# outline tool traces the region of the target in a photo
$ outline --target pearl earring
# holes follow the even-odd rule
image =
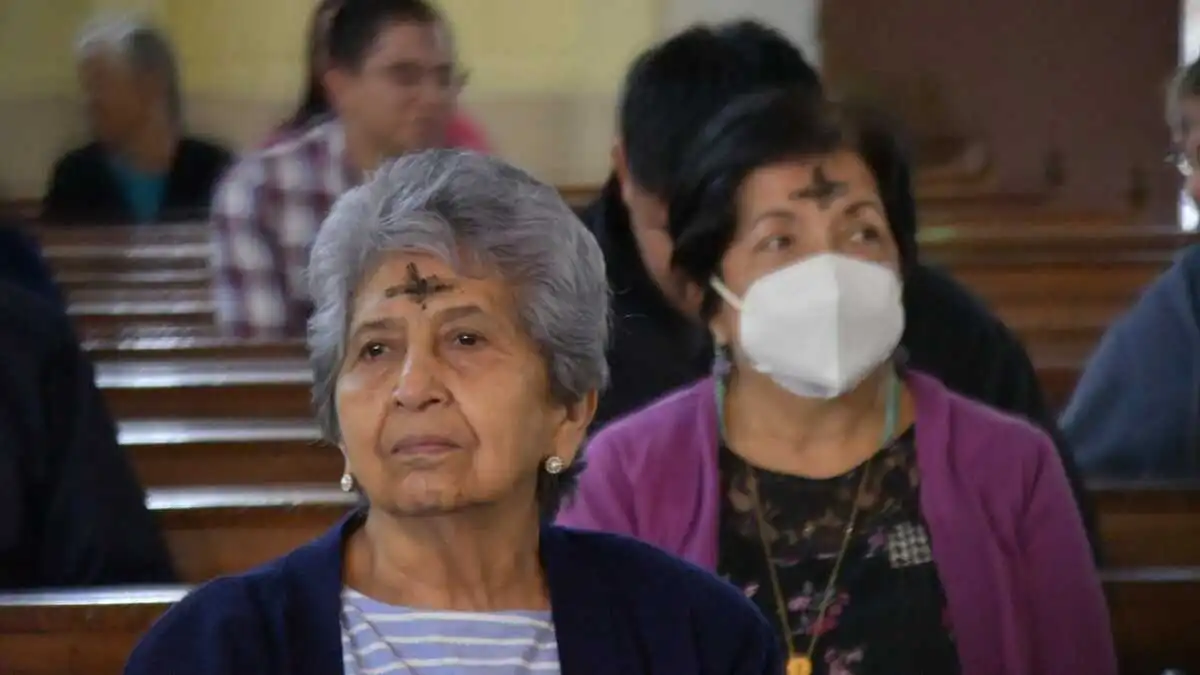
[[[552,456],[545,460],[544,465],[545,471],[549,474],[556,475],[562,472],[565,467],[564,461],[560,457]]]
[[[355,482],[353,476],[348,472],[344,472],[340,480],[340,489],[344,492],[350,492],[353,490]]]

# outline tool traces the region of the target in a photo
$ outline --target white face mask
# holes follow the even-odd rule
[[[740,313],[740,348],[758,371],[768,375],[779,385],[802,397],[833,399],[853,389],[892,354],[900,342],[905,323],[899,278],[893,271],[881,265],[833,253],[815,255],[772,272],[753,283],[740,301],[720,280],[712,279],[713,288]]]

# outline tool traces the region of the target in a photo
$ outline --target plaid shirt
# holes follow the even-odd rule
[[[217,189],[212,210],[214,293],[217,321],[223,332],[236,336],[275,338],[303,335],[310,308],[303,276],[312,242],[335,200],[358,182],[345,159],[345,138],[341,125],[336,121],[322,124],[305,133],[245,157],[230,170]]]

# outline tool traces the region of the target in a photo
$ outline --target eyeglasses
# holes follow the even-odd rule
[[[453,93],[459,93],[467,84],[469,77],[469,73],[450,65],[432,68],[427,68],[415,63],[402,62],[390,66],[383,72],[398,86],[408,89],[420,87],[426,82],[430,82],[440,90]]]

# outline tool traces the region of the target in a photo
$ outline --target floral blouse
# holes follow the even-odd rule
[[[948,621],[944,592],[933,559],[928,531],[919,510],[920,477],[916,464],[913,428],[909,429],[865,464],[831,479],[810,479],[755,469],[766,522],[765,532],[786,602],[795,655],[805,656],[813,633],[819,636],[813,656],[813,675],[959,675],[960,666]],[[783,635],[750,489],[750,466],[726,447],[720,448],[722,499],[718,573],[742,589]],[[858,520],[822,623],[815,627],[822,597],[840,549],[865,467],[870,471],[859,507]]]

